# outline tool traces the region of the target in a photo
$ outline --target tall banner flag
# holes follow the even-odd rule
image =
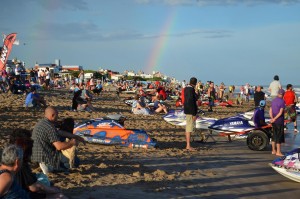
[[[13,45],[16,39],[17,33],[12,33],[8,35],[7,35],[4,40],[2,50],[1,48],[0,65],[0,71],[4,68],[5,68],[6,63],[8,59],[10,53]]]

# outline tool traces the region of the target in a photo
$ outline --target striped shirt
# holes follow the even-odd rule
[[[32,139],[34,140],[32,152],[32,161],[35,162],[41,163],[43,162],[47,164],[52,166],[54,168],[59,168],[60,156],[60,152],[54,147],[53,143],[61,140],[54,125],[52,122],[45,118],[41,120],[35,125],[35,126],[32,133]]]

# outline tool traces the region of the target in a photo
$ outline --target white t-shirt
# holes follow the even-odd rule
[[[46,73],[46,79],[50,79],[50,72],[48,71],[46,71],[45,75]]]
[[[279,81],[275,80],[271,82],[269,88],[269,89],[271,93],[270,95],[273,96],[277,96],[278,92],[281,87],[281,83]]]
[[[15,69],[15,75],[20,75],[20,69],[21,68],[17,67]]]

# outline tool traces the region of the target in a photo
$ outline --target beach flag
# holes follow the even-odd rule
[[[19,40],[15,40],[13,43],[13,45],[20,45],[20,44]],[[7,36],[6,34],[2,34],[3,38],[3,43],[4,41]]]
[[[5,68],[6,63],[8,59],[10,53],[13,45],[16,39],[16,37],[17,33],[12,33],[8,35],[4,38],[3,46],[1,50],[0,59],[0,71],[4,68]]]

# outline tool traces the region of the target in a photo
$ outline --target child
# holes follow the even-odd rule
[[[78,167],[79,165],[79,160],[77,156],[77,151],[76,146],[74,146],[68,149],[62,151],[63,156],[68,159],[68,163],[65,162],[67,160],[63,161],[65,165],[67,168],[71,168]],[[61,123],[59,130],[60,130],[73,134],[74,124],[74,119],[72,118],[65,118]],[[69,138],[62,137],[62,141],[64,141]],[[64,160],[63,158],[62,160]]]
[[[242,105],[243,103],[243,101],[240,93],[238,93],[238,95],[236,99],[236,104],[238,105]]]

